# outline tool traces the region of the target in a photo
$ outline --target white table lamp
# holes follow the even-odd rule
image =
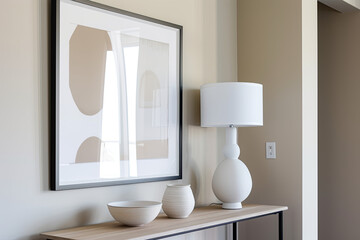
[[[228,82],[224,83],[212,83],[201,86],[201,127],[226,127],[226,144],[223,150],[226,159],[220,163],[215,171],[212,182],[212,187],[215,194],[218,199],[223,202],[222,207],[226,209],[235,209],[242,208],[241,202],[247,198],[251,191],[252,187],[252,181],[250,173],[245,164],[239,159],[240,149],[237,143],[237,127],[263,126],[263,97],[262,95],[263,89],[261,84],[242,82]]]

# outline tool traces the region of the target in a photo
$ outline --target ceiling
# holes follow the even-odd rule
[[[317,0],[320,2],[340,12],[352,12],[359,11],[360,9],[360,0]]]

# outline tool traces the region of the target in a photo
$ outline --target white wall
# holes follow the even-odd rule
[[[313,240],[318,239],[318,62],[318,41],[317,36],[318,32],[317,27],[317,2],[312,0],[302,0],[302,239],[307,240]]]
[[[0,186],[1,192],[0,203],[0,239],[37,239],[39,232],[111,220],[106,207],[106,203],[117,200],[138,199],[161,200],[167,182],[162,182],[55,192],[48,190],[49,144],[48,100],[49,74],[49,1],[41,0],[25,0],[21,1],[1,1],[0,6],[0,28],[2,32],[0,40],[0,134]],[[199,86],[208,82],[235,80],[236,72],[236,0],[230,0],[150,0],[146,1],[136,0],[102,0],[103,3],[134,12],[183,25],[184,29],[184,69],[183,76],[184,100],[183,139],[184,183],[191,183],[196,197],[197,205],[203,205],[216,201],[211,189],[212,174],[217,164],[218,148],[223,146],[223,140],[218,138],[216,129],[200,129],[199,96]],[[223,229],[211,231],[206,234],[194,234],[193,238],[198,240],[202,236],[207,239],[222,238],[225,234]],[[219,137],[224,134],[219,130]]]

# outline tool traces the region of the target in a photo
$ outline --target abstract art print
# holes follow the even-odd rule
[[[60,190],[89,187],[95,187],[144,182],[178,179],[182,177],[181,143],[182,93],[181,87],[182,69],[182,26],[154,19],[85,0],[57,0],[53,7],[52,22],[52,53],[53,57],[51,91],[52,108],[51,149],[52,147],[50,186],[51,190]]]

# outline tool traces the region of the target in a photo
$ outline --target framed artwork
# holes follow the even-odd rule
[[[52,9],[52,54],[51,113],[52,117],[51,140],[51,160],[50,189],[60,190],[178,179],[182,177],[181,141],[182,107],[182,27],[174,24],[154,19],[85,0],[57,0]]]

